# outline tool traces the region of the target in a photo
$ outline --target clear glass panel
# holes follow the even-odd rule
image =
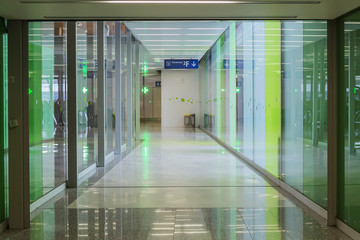
[[[327,23],[323,21],[282,21],[282,68],[283,72],[282,85],[282,133],[281,166],[282,168],[281,179],[323,207],[327,208],[327,78],[326,74],[327,70]]]
[[[122,95],[121,104],[121,110],[123,114],[121,121],[122,123],[122,127],[121,132],[122,136],[122,141],[123,145],[126,143],[127,139],[127,130],[126,132],[127,126],[127,107],[126,102],[127,96],[126,92],[127,82],[127,70],[126,72],[127,66],[127,53],[126,32],[126,27],[124,23],[121,23],[121,97]]]
[[[30,22],[29,25],[29,123],[30,165],[30,201],[32,202],[38,199],[51,190],[64,182],[66,174],[66,165],[68,144],[67,139],[67,91],[66,56],[66,24],[63,22]]]
[[[105,32],[104,30],[105,37],[105,45],[104,49],[105,59],[105,67],[106,71],[105,76],[106,80],[105,81],[105,139],[105,156],[113,152],[115,147],[115,22],[105,22]]]
[[[77,80],[77,99],[78,121],[78,148],[77,152],[78,162],[78,172],[82,171],[96,162],[98,158],[98,127],[97,110],[98,106],[97,95],[97,45],[97,33],[96,22],[77,22],[76,37],[76,44]]]
[[[343,19],[343,30],[340,43],[344,45],[341,48],[343,56],[340,60],[340,73],[342,86],[341,87],[340,101],[341,101],[339,117],[341,116],[340,121],[342,134],[341,139],[342,153],[345,155],[338,165],[338,182],[339,186],[338,193],[338,218],[346,223],[359,232],[360,232],[360,166],[359,162],[360,158],[360,70],[359,66],[360,62],[360,10]]]
[[[132,96],[132,137],[135,138],[136,132],[136,93],[135,95],[136,82],[136,44],[135,39],[132,35],[132,94],[131,92]]]

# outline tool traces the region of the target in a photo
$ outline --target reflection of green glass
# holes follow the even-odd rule
[[[265,166],[266,170],[275,176],[279,176],[279,155],[278,157],[281,131],[281,55],[281,21],[264,21],[265,27],[265,145],[266,149],[265,158]]]
[[[322,37],[314,37],[313,29],[322,29],[326,30],[327,26],[326,22],[320,21],[315,22],[311,21],[304,21],[303,26],[303,40],[305,44],[303,46],[303,81],[307,84],[304,88],[302,99],[303,99],[303,144],[304,148],[303,155],[303,189],[304,195],[311,199],[319,205],[326,209],[327,207],[327,99],[326,95],[327,83],[326,70],[327,40],[326,35]]]
[[[340,49],[339,64],[340,79],[338,81],[342,85],[338,88],[341,89],[340,96],[338,119],[340,128],[340,140],[338,144],[340,154],[337,171],[338,181],[337,200],[338,206],[337,213],[337,217],[358,232],[360,232],[360,206],[359,202],[360,196],[360,169],[359,165],[360,153],[359,145],[360,139],[360,126],[359,121],[360,103],[357,92],[358,84],[358,79],[360,75],[360,55],[359,51],[360,47],[360,29],[358,26],[360,19],[360,11],[358,10],[347,16],[340,19],[339,30],[339,44],[338,48]]]
[[[83,76],[86,77],[87,77],[87,62],[85,61],[81,64],[83,64],[82,67]]]
[[[0,88],[0,160],[1,158],[0,165],[0,221],[5,220],[8,216],[8,170],[7,172],[8,165],[7,156],[5,155],[5,151],[8,146],[8,133],[7,114],[8,116],[7,105],[8,98],[7,91],[7,35],[3,31],[2,26],[0,26]]]
[[[148,63],[144,62],[143,71],[144,76],[147,76],[148,72],[148,66],[146,64]]]
[[[144,180],[148,180],[149,176],[149,152],[147,144],[147,138],[145,138],[145,143],[143,143],[147,145],[143,146],[142,152],[143,166],[142,165],[143,171],[143,178]]]
[[[29,22],[29,72],[33,73],[29,77],[29,141],[30,147],[29,152],[30,184],[30,201],[32,202],[40,198],[43,194],[43,164],[42,160],[43,156],[42,150],[43,130],[48,124],[47,108],[51,108],[51,103],[48,101],[43,101],[42,92],[42,77],[45,73],[43,69],[43,62],[42,60],[47,50],[42,44],[42,26],[41,22]],[[52,57],[49,62],[55,58]],[[45,120],[44,124],[41,123]],[[54,126],[52,121],[52,127]]]

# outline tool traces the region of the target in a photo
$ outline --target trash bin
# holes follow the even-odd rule
[[[190,114],[184,114],[184,125],[185,127],[189,127],[190,119]]]
[[[189,128],[195,128],[195,114],[184,114],[184,127]]]

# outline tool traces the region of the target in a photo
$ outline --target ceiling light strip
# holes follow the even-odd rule
[[[164,20],[168,21],[173,20],[171,21],[176,21],[176,19],[183,20],[184,20],[184,17],[180,18],[172,17],[141,17],[143,18],[137,17],[129,17],[109,16],[44,16],[45,19],[60,20],[68,20],[75,19],[81,21],[85,21],[90,19],[93,20],[99,20],[103,19],[115,21],[118,20],[125,21],[164,21]],[[203,17],[197,17],[187,18],[189,22],[190,21],[210,21],[219,20],[219,18],[223,21],[226,20],[230,20],[232,21],[237,20],[239,21],[252,19],[250,20],[266,20],[273,19],[277,20],[282,19],[297,19],[297,16],[243,16],[241,17],[237,16],[235,17],[220,17],[215,18]],[[306,23],[308,22],[304,22],[304,24]],[[186,41],[188,40],[183,40]]]
[[[111,1],[107,0],[108,1],[90,0],[82,0],[76,1],[72,0],[68,1],[62,1],[57,0],[53,1],[20,1],[21,4],[252,4],[250,5],[259,4],[263,4],[267,5],[272,4],[278,4],[287,5],[291,4],[300,5],[309,5],[320,4],[322,1],[301,1],[297,0],[293,1],[289,0],[290,1],[265,1],[263,0],[259,1],[253,0],[255,1],[220,0],[197,0],[193,1],[189,0],[115,0]]]

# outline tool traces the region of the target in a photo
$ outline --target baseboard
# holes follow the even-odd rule
[[[9,228],[8,219],[4,220],[4,221],[0,223],[0,234],[5,231]]]
[[[30,204],[30,212],[32,212],[38,208],[46,202],[53,198],[54,197],[58,194],[66,189],[66,184],[64,181],[64,183],[47,193],[43,196],[37,200]]]
[[[352,238],[355,239],[360,239],[360,233],[353,229],[345,223],[338,219],[336,219],[336,226],[347,235]]]
[[[78,179],[84,178],[83,177],[96,169],[96,163],[93,163],[93,164],[89,166],[89,167],[82,171],[78,174]]]
[[[235,149],[228,145],[208,131],[200,126],[200,129],[235,156],[247,164],[251,168],[258,172],[272,184],[279,187],[286,192],[308,207],[313,211],[322,217],[327,219],[327,211],[307,197],[293,188],[289,185],[271,174]]]
[[[121,147],[121,152],[125,152],[127,148],[127,145],[125,144],[124,143]]]
[[[115,156],[115,152],[114,151],[112,152],[105,157],[105,165],[106,165],[111,162],[114,158]]]

